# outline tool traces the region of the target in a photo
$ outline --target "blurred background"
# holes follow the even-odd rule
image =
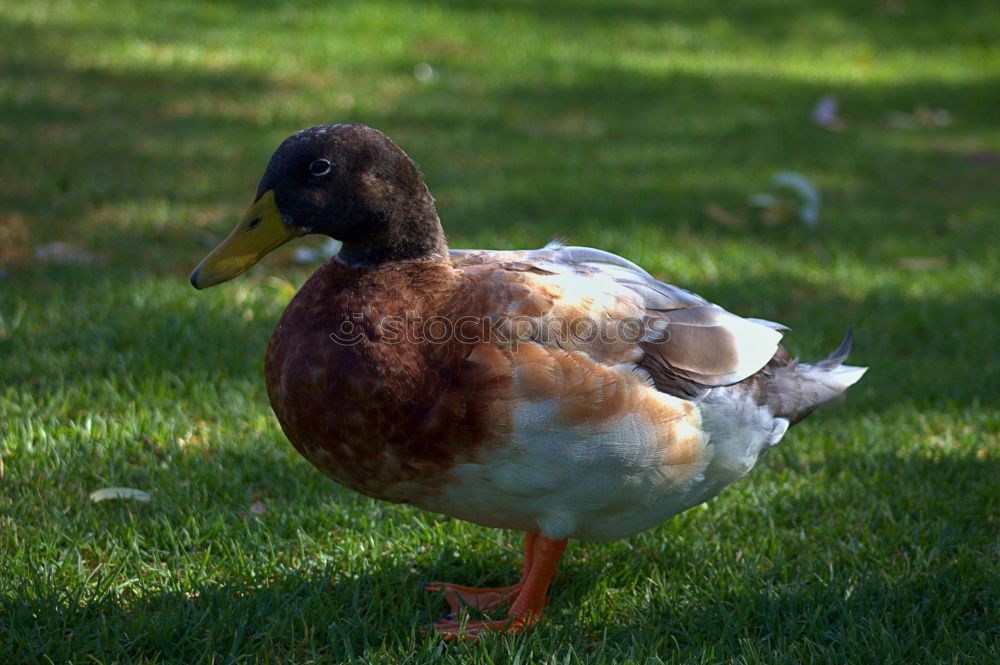
[[[180,662],[467,659],[487,656],[438,651],[416,631],[444,609],[418,590],[430,577],[506,583],[515,570],[516,539],[413,510],[371,502],[334,487],[292,452],[269,412],[261,374],[264,347],[283,306],[328,250],[309,238],[269,256],[245,278],[201,294],[186,282],[192,267],[237,223],[276,144],[300,127],[344,121],[364,122],[391,136],[423,169],[453,247],[537,248],[555,237],[616,252],[740,314],[778,320],[792,327],[786,345],[809,360],[831,351],[850,324],[856,333],[852,362],[873,367],[844,404],[804,422],[749,480],[712,503],[622,544],[574,546],[555,619],[524,643],[535,663],[558,653],[584,659],[748,658],[772,663],[849,654],[934,660],[991,659],[997,652],[1000,383],[1000,8],[996,3],[881,0],[743,2],[455,0],[450,2],[37,0],[0,7],[0,661],[175,659]],[[152,500],[91,501],[90,492],[115,485],[142,489]],[[485,654],[515,652],[517,643],[500,640]]]

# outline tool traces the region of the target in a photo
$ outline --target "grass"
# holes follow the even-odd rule
[[[998,9],[988,2],[738,2],[713,10],[688,2],[323,2],[44,0],[0,5],[0,438],[0,663],[241,663],[996,662],[1000,657],[1000,353],[1000,163]],[[425,582],[507,583],[516,572],[517,536],[363,498],[337,487],[292,452],[269,411],[261,377],[264,345],[285,303],[310,270],[280,251],[239,281],[200,294],[189,288],[187,272],[239,217],[276,142],[300,126],[352,119],[381,128],[409,151],[426,173],[454,247],[535,247],[556,236],[617,251],[739,313],[781,320],[793,328],[787,344],[806,358],[822,356],[854,325],[856,362],[873,368],[844,404],[800,424],[751,477],[706,505],[621,543],[570,545],[544,626],[524,637],[450,646],[419,634],[446,606],[419,590]],[[779,170],[799,171],[817,183],[824,195],[821,226],[727,226],[703,211],[711,203],[734,212]],[[950,126],[895,128],[885,118],[921,105],[949,111]],[[812,125],[809,110],[825,94],[837,95],[847,127],[836,133]],[[125,485],[150,491],[151,502],[89,502],[89,491]],[[86,254],[81,261],[33,258],[34,250],[59,240]],[[419,62],[432,66],[431,78],[413,76]]]

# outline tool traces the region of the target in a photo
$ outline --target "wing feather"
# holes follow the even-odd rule
[[[778,350],[784,326],[769,321],[739,317],[685,289],[659,281],[635,264],[610,252],[584,247],[570,247],[555,243],[534,251],[451,250],[452,264],[461,270],[478,266],[518,275],[518,283],[546,296],[547,309],[536,313],[545,330],[562,333],[534,342],[584,352],[606,363],[631,362],[707,386],[727,385],[741,381],[762,369]],[[608,341],[607,334],[631,334],[635,329],[618,325],[625,322],[641,325],[641,334],[632,339]],[[508,304],[503,312],[522,311]],[[581,321],[593,323],[589,326],[574,327]],[[575,334],[586,328],[587,335]]]

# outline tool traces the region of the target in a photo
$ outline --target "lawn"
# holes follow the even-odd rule
[[[975,663],[1000,662],[1000,194],[1000,7],[988,2],[938,3],[921,0],[732,2],[714,10],[687,1],[452,2],[37,0],[0,6],[0,663],[717,663],[885,662]],[[832,351],[849,324],[855,328],[854,362],[873,368],[845,401],[797,426],[752,476],[704,506],[620,543],[570,543],[544,624],[527,636],[448,645],[419,631],[446,611],[443,601],[420,590],[427,581],[509,584],[518,566],[519,537],[355,495],[323,477],[291,449],[269,409],[261,376],[264,347],[283,306],[316,265],[296,262],[291,245],[232,283],[199,294],[186,281],[191,268],[236,224],[276,143],[301,126],[359,120],[391,135],[422,166],[453,247],[522,248],[561,238],[618,252],[738,313],[788,323],[788,347],[808,360]],[[787,169],[811,179],[824,198],[818,227],[741,214],[749,196],[767,190],[773,174]],[[810,110],[827,94],[839,102],[839,132],[812,123]],[[145,490],[152,500],[91,502],[90,492],[115,485]]]

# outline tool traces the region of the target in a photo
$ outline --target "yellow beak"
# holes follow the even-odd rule
[[[268,190],[250,207],[232,233],[197,266],[190,278],[191,284],[197,289],[203,289],[232,279],[246,271],[265,255],[294,238],[303,235],[303,230],[288,228],[282,221],[280,212],[276,204],[273,190]]]

